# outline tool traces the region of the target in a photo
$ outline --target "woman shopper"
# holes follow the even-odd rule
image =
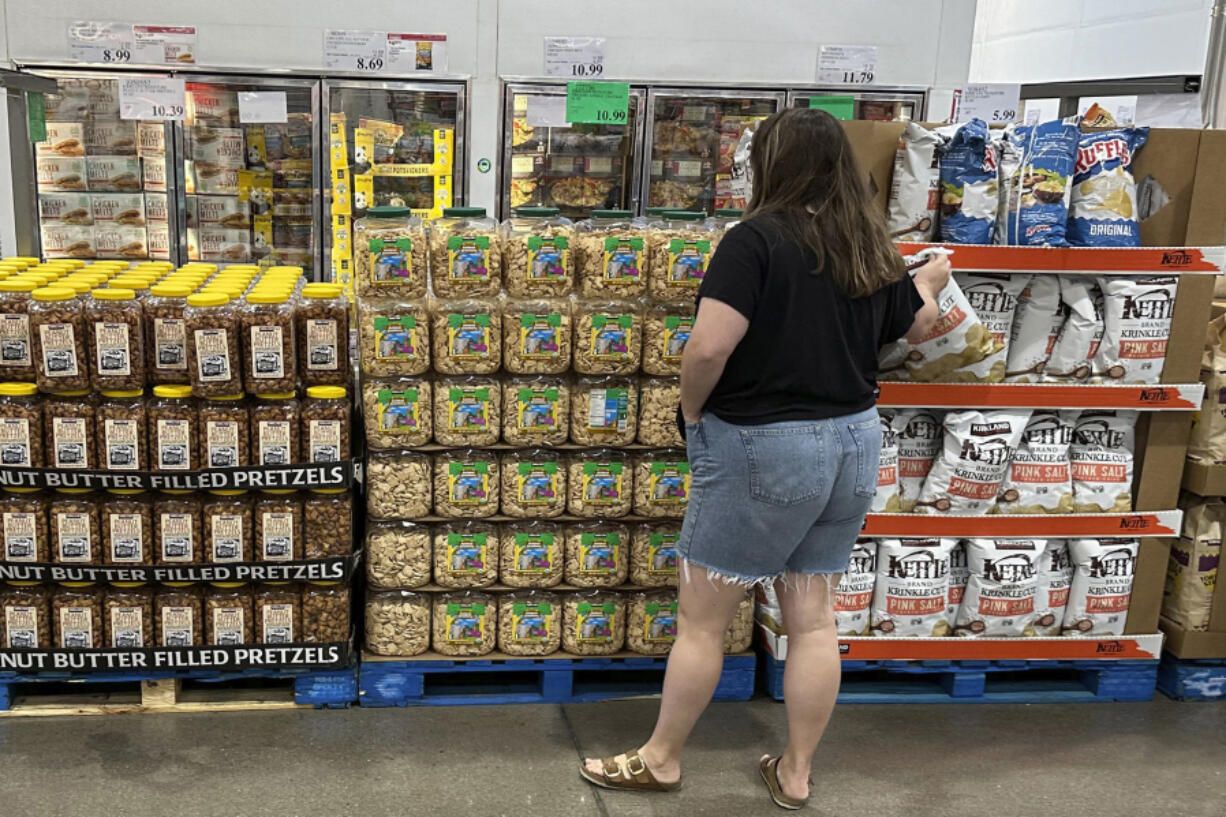
[[[721,673],[723,637],[748,587],[775,585],[790,643],[784,679],[788,740],[781,756],[762,756],[758,767],[776,805],[797,809],[808,802],[811,759],[832,711],[841,678],[832,597],[876,489],[881,432],[875,402],[878,349],[902,337],[920,339],[937,320],[936,296],[950,277],[949,260],[938,256],[909,277],[855,163],[851,146],[840,124],[828,112],[792,108],[764,121],[755,135],[750,161],[754,188],[744,219],[723,237],[699,290],[696,322],[682,358],[681,405],[692,477],[691,495],[677,549],[682,556],[678,635],[669,657],[658,721],[650,738],[639,750],[582,763],[581,775],[595,785],[613,789],[672,791],[681,785],[680,755],[691,730],[711,699]]]

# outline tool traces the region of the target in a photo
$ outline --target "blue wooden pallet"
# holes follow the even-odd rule
[[[206,670],[136,672],[56,672],[24,673],[0,672],[0,712],[11,710],[18,695],[35,695],[52,685],[81,684],[84,692],[97,685],[124,685],[157,680],[190,680],[201,683],[223,685],[262,679],[292,681],[294,703],[319,708],[345,708],[357,700],[357,666],[348,668],[323,670],[299,669],[253,669],[225,672]]]
[[[1157,688],[1167,696],[1180,701],[1219,701],[1226,700],[1226,659],[1180,659],[1164,652],[1158,673]]]
[[[971,661],[931,661],[843,661],[843,675],[838,702],[843,703],[1040,703],[1138,701],[1152,700],[1157,682],[1158,662],[1154,660]],[[766,691],[777,700],[783,700],[783,662],[763,654]]]
[[[363,660],[359,670],[359,704],[365,707],[542,703],[575,703],[657,695],[661,689],[667,657],[618,656],[610,657],[483,658],[468,660],[428,659],[398,660]],[[754,694],[757,656],[753,654],[727,656],[714,700],[721,701],[748,700]]]

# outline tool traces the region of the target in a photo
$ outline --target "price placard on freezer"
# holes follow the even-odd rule
[[[969,83],[960,90],[954,91],[954,107],[952,121],[964,122],[974,118],[978,118],[988,123],[1007,123],[1021,120],[1020,89],[1019,84]]]
[[[545,76],[578,77],[602,77],[604,73],[604,57],[605,39],[594,37],[544,37],[544,72]]]
[[[386,36],[387,70],[396,73],[411,73],[425,71],[441,72],[447,70],[447,34],[429,34],[388,32]]]
[[[878,51],[877,46],[853,45],[822,45],[819,50],[817,65],[817,83],[862,85],[875,83]]]
[[[534,95],[527,97],[526,123],[532,127],[567,127],[569,123],[566,116],[567,106],[567,97],[555,95]]]
[[[186,108],[185,80],[181,78],[139,77],[122,77],[119,82],[120,118],[127,120],[184,120]]]
[[[329,29],[324,31],[324,62],[325,68],[337,70],[376,73],[384,70],[387,60],[387,33],[383,31],[359,30],[337,30]]]
[[[587,123],[617,125],[625,125],[628,121],[629,95],[629,84],[613,82],[584,82],[567,82],[566,119],[572,123]]]
[[[282,91],[269,91],[267,92],[238,92],[239,112],[239,121],[244,124],[251,123],[284,123],[288,121],[287,108],[287,94]]]
[[[75,21],[68,24],[67,33],[69,57],[83,62],[122,65],[182,65],[195,63],[196,29],[192,26],[155,26],[113,22]]]

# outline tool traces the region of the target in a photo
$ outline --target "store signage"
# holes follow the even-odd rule
[[[75,582],[109,583],[113,582],[168,583],[236,582],[345,581],[352,577],[359,555],[351,554],[321,559],[274,562],[246,562],[147,566],[143,565],[76,565],[72,564],[0,561],[0,581]]]
[[[425,71],[443,72],[447,67],[447,35],[440,34],[394,33],[390,31],[386,36],[386,70],[391,73],[401,74]]]
[[[525,117],[526,123],[531,127],[567,127],[568,123],[566,114],[568,101],[567,97],[559,95],[533,95],[527,97],[527,105]]]
[[[855,97],[847,95],[836,95],[834,96],[813,96],[808,98],[808,108],[826,111],[837,119],[844,120],[854,120]]]
[[[580,81],[567,83],[566,110],[566,121],[573,123],[585,123],[619,125],[625,125],[628,121],[629,97],[629,83]]]
[[[425,71],[434,72],[445,71],[447,66],[447,34],[404,33],[369,30],[339,30],[329,29],[324,32],[323,60],[326,69],[373,74],[408,74]]]
[[[348,666],[352,657],[350,642],[329,643],[274,644],[246,646],[168,647],[138,648],[0,649],[0,671],[66,671],[224,669],[305,667],[336,668]]]
[[[577,78],[588,77],[602,77],[604,73],[604,60],[605,38],[593,37],[544,37],[544,76]]]
[[[973,118],[978,118],[990,124],[1015,122],[1021,119],[1020,88],[1019,84],[971,83],[954,92],[953,107],[951,121],[958,122],[966,122]]]
[[[851,45],[822,45],[819,50],[817,65],[817,82],[824,84],[838,84],[861,85],[875,83],[878,51],[877,46]]]
[[[357,462],[349,460],[343,462],[244,467],[175,472],[156,472],[48,469],[42,468],[0,467],[0,487],[13,488],[116,490],[233,490],[346,488],[359,479]]]
[[[158,26],[111,22],[75,21],[68,24],[67,33],[69,55],[71,59],[89,63],[147,65],[189,65],[196,63],[196,44],[197,34],[195,26]]]
[[[288,121],[286,92],[280,91],[268,91],[266,92],[238,92],[239,112],[239,123],[284,123]]]
[[[122,77],[119,82],[120,118],[127,120],[184,120],[186,111],[185,79],[180,78],[157,77]]]

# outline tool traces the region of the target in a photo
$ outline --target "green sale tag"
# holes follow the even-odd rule
[[[626,125],[628,121],[629,97],[629,83],[580,81],[567,83],[566,118],[569,123],[583,123],[617,125]]]
[[[828,112],[835,118],[841,120],[854,120],[854,97],[846,95],[835,95],[833,96],[813,96],[808,98],[808,108],[813,109],[819,109]]]

